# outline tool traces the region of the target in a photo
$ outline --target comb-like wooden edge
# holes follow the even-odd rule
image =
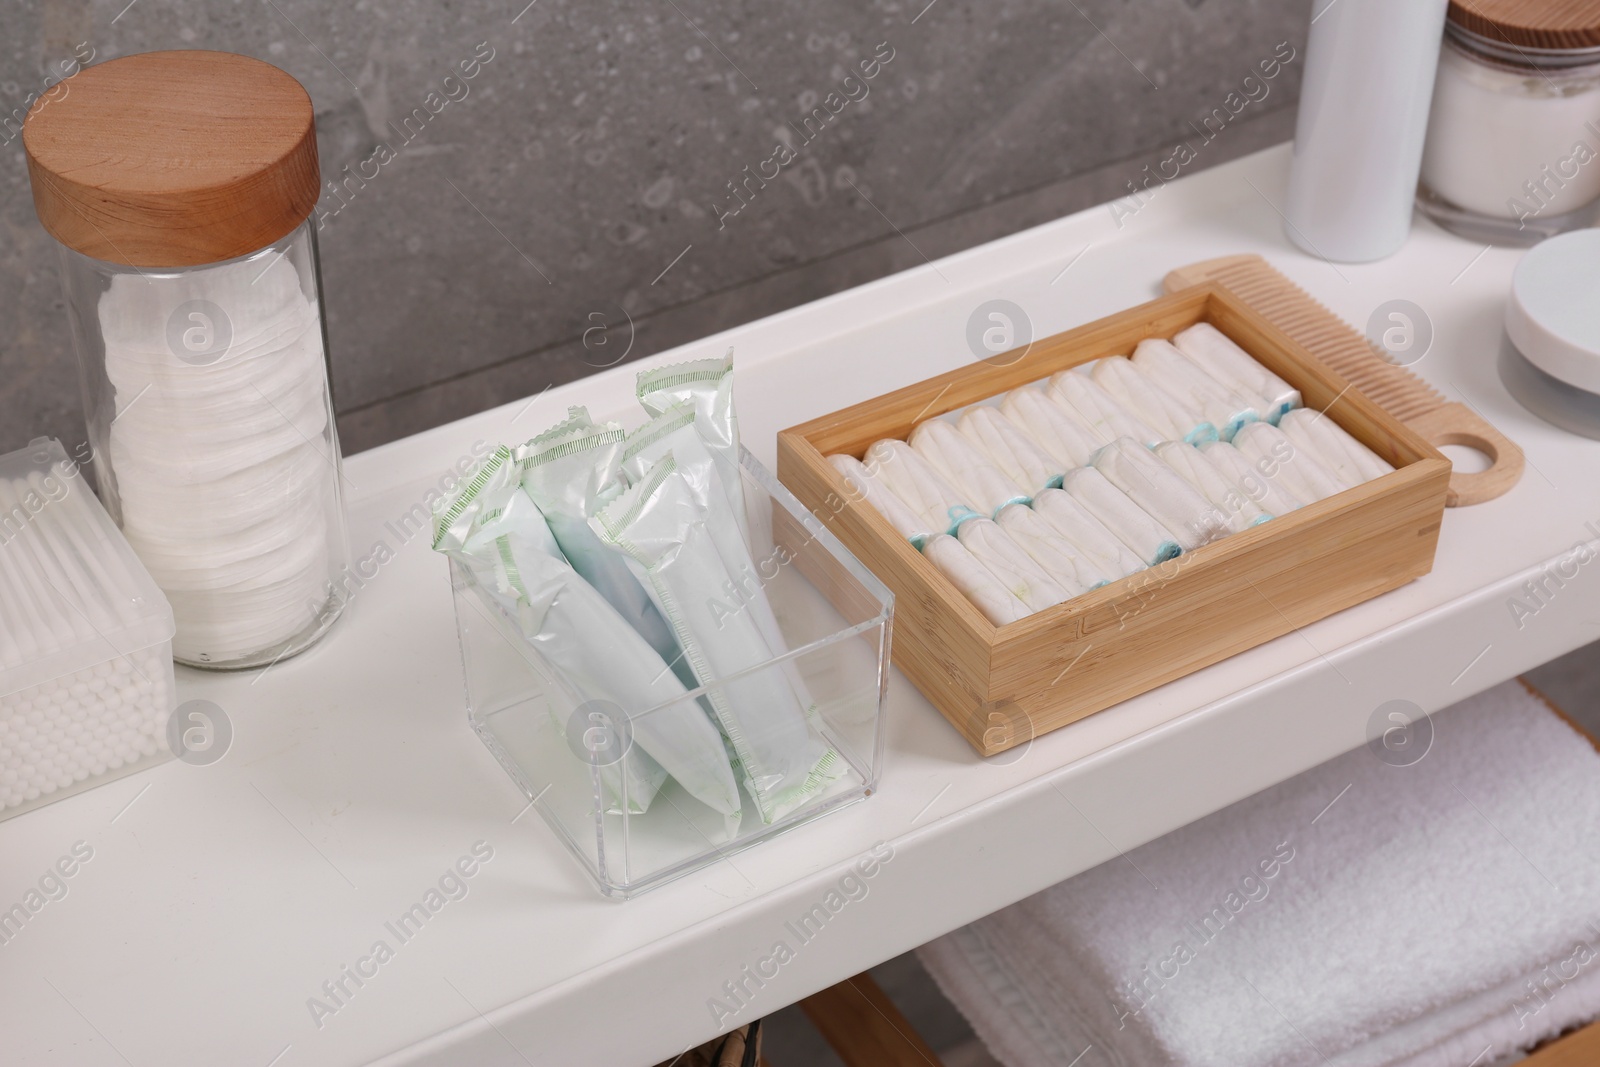
[[[1207,260],[1173,270],[1164,279],[1164,289],[1170,293],[1208,282],[1221,284],[1268,319],[1366,395],[1436,446],[1453,444],[1471,447],[1489,456],[1492,465],[1482,472],[1452,472],[1446,504],[1453,507],[1480,503],[1501,496],[1519,481],[1525,462],[1521,449],[1468,406],[1450,401],[1408,369],[1387,362],[1364,336],[1256,254],[1247,254]]]

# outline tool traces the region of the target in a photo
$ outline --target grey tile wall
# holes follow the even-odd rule
[[[98,60],[156,48],[217,47],[280,64],[309,87],[317,112],[325,188],[318,214],[336,398],[346,451],[355,451],[591,372],[814,298],[1115,196],[1146,161],[1170,155],[1281,41],[1302,51],[1309,5],[1269,0],[783,0],[748,5],[696,0],[401,0],[327,4],[301,0],[43,0],[0,7],[0,115],[22,105],[56,62],[87,45]],[[0,136],[0,451],[44,433],[82,439],[76,379],[51,248],[33,213],[19,138]],[[1300,68],[1294,63],[1192,165],[1196,170],[1289,136]],[[476,77],[444,81],[464,61],[476,60]]]

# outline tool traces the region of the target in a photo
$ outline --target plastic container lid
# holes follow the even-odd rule
[[[1517,350],[1532,364],[1558,380],[1591,393],[1600,394],[1600,229],[1583,229],[1551,238],[1528,250],[1514,272],[1506,313],[1506,333]]]
[[[54,438],[37,438],[23,449],[0,456],[0,697],[171,640],[175,627],[170,604],[61,446]]]

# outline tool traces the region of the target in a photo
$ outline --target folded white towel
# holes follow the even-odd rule
[[[1067,600],[1072,594],[1054,579],[993,520],[977,519],[962,525],[957,536],[962,545],[1008,590],[1033,611],[1039,611]]]
[[[915,428],[910,437],[910,446],[961,491],[966,503],[992,518],[1005,506],[1031,499],[1026,490],[981,453],[977,448],[952,422],[935,418],[922,423]]]
[[[1302,405],[1301,394],[1252,357],[1228,337],[1209,323],[1199,323],[1178,333],[1173,339],[1174,347],[1212,377],[1243,395],[1261,400],[1265,419],[1277,425],[1283,414]]]
[[[1102,444],[1077,417],[1069,414],[1059,402],[1047,396],[1047,383],[1043,387],[1036,385],[1011,390],[1001,402],[1001,411],[1056,460],[1064,470],[1087,465],[1093,453]]]
[[[1002,1064],[1022,1067],[1482,1067],[1600,1014],[1600,758],[1580,736],[1513,681],[1435,715],[1432,744],[1420,760],[1401,766],[1365,745],[919,949],[923,962]],[[1420,744],[1423,727],[1412,725],[1408,743]]]
[[[1031,494],[1052,487],[1059,487],[1063,473],[1072,466],[1057,461],[1016,426],[998,408],[988,405],[978,405],[961,415],[957,423],[958,429],[986,456],[1010,478]]]
[[[957,538],[946,534],[937,534],[928,540],[924,548],[925,557],[997,627],[1030,615],[1030,609],[1001,583]]]
[[[1098,519],[1063,489],[1051,489],[1038,494],[1031,507],[1096,567],[1115,580],[1143,570],[1145,566],[1129,548]]]
[[[1191,551],[1226,535],[1229,531],[1227,517],[1142,444],[1130,438],[1122,438],[1100,450],[1093,465],[1113,484],[1175,536],[1183,551]]]
[[[1137,414],[1149,425],[1167,439],[1195,443],[1219,438],[1217,428],[1203,417],[1193,406],[1171,395],[1125,356],[1115,355],[1096,360],[1090,374],[1107,392]]]
[[[1177,537],[1091,466],[1077,469],[1065,475],[1063,489],[1129,548],[1147,567],[1177,556],[1183,551]]]
[[[1297,498],[1311,502],[1324,499],[1342,491],[1345,487],[1337,476],[1309,450],[1298,447],[1278,427],[1262,422],[1243,427],[1234,438],[1233,445],[1263,473],[1287,486]]]
[[[1214,425],[1223,441],[1230,441],[1241,426],[1264,418],[1261,400],[1240,393],[1203,370],[1165,339],[1154,338],[1140,341],[1131,360],[1163,388],[1194,406]]]
[[[1230,532],[1241,532],[1271,517],[1265,512],[1239,488],[1231,484],[1227,476],[1201,451],[1187,442],[1173,441],[1156,446],[1155,454],[1227,516]]]
[[[1294,444],[1313,453],[1349,488],[1390,472],[1395,469],[1323,413],[1302,408],[1285,414],[1278,425]]]
[[[1085,371],[1071,370],[1054,374],[1050,379],[1050,396],[1071,413],[1075,413],[1102,446],[1120,437],[1128,436],[1151,446],[1166,438],[1121,404]]]

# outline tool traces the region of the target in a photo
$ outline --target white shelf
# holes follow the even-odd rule
[[[233,719],[233,749],[212,767],[169,764],[0,824],[0,908],[8,907],[80,839],[95,855],[0,951],[0,1056],[8,1064],[422,1065],[649,1065],[716,1031],[708,1001],[784,940],[795,953],[728,1024],[764,1014],[1364,742],[1371,710],[1395,697],[1435,710],[1600,636],[1599,582],[1586,565],[1520,626],[1507,605],[1528,577],[1600,530],[1600,446],[1541,424],[1506,397],[1494,370],[1505,290],[1519,252],[1474,246],[1420,223],[1401,254],[1375,265],[1333,267],[1291,249],[1268,198],[1281,203],[1289,152],[1282,147],[1169,184],[1121,230],[1101,207],[687,346],[652,363],[737,350],[739,411],[746,443],[770,466],[778,429],[967,362],[966,318],[981,301],[1001,296],[1025,307],[1041,336],[1153,297],[1167,269],[1217,255],[1257,251],[1357,325],[1388,298],[1411,299],[1432,317],[1436,341],[1416,369],[1453,399],[1467,399],[1528,452],[1529,471],[1507,497],[1446,514],[1432,575],[1040,739],[1027,748],[982,762],[902,677],[891,684],[887,769],[876,797],[627,904],[603,901],[466,726],[446,566],[420,535],[404,542],[399,521],[474,441],[523,440],[578,403],[631,422],[633,364],[349,459],[352,541],[359,557],[381,541],[395,558],[372,569],[345,617],[318,649],[259,675],[180,674],[180,697],[214,699]],[[407,944],[385,929],[480,839],[494,856]],[[788,928],[879,841],[894,857],[806,944]],[[318,1027],[306,1002],[382,938],[395,954]]]

